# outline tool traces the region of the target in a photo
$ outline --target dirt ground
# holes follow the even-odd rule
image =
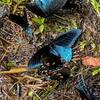
[[[62,10],[58,11],[58,14],[55,14],[46,19],[44,24],[45,26],[45,30],[41,33],[37,34],[38,28],[35,24],[30,21],[29,21],[31,25],[33,28],[33,37],[31,38],[25,35],[22,31],[21,27],[14,23],[9,20],[8,17],[0,19],[0,71],[7,70],[17,67],[26,67],[30,57],[40,48],[49,43],[60,34],[60,33],[77,27],[81,29],[82,31],[81,35],[77,42],[72,48],[76,47],[77,49],[76,55],[77,54],[78,54],[80,59],[77,61],[74,60],[69,63],[64,65],[69,67],[71,71],[71,74],[69,78],[64,82],[63,83],[55,80],[51,81],[39,81],[35,79],[40,79],[44,77],[45,76],[39,75],[37,73],[37,69],[35,72],[33,71],[15,74],[10,74],[0,75],[0,100],[80,100],[80,97],[78,93],[75,88],[76,84],[76,83],[79,78],[80,72],[84,78],[90,89],[93,89],[95,98],[95,100],[100,100],[100,76],[92,76],[91,73],[91,68],[84,66],[81,62],[81,58],[88,55],[89,56],[95,56],[100,57],[100,17],[97,16],[96,12],[92,9],[91,5],[87,3],[83,3],[78,9],[70,9]],[[31,16],[35,16],[36,15],[32,15],[27,9],[27,13],[30,19]]]

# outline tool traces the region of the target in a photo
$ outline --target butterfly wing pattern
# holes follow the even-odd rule
[[[33,12],[33,13],[37,13],[36,14],[41,16],[44,17],[48,17],[49,16],[56,11],[64,6],[67,1],[68,0],[33,0],[30,2],[26,3],[26,8]]]
[[[72,50],[73,49],[64,47],[56,45],[55,45],[51,51],[50,49],[50,53],[51,53],[59,57],[64,61],[69,62],[71,60],[72,56]]]
[[[67,62],[69,62],[72,58],[72,49],[71,48],[72,46],[80,35],[81,33],[82,32],[78,29],[74,29],[68,32],[63,33],[63,34],[52,42],[54,43],[53,46],[51,45],[53,49],[52,48],[50,52],[57,56],[58,56],[63,60]]]
[[[72,47],[72,46],[80,35],[81,34],[81,30],[79,29],[72,29],[71,31],[62,33],[62,35],[61,35],[52,42],[56,45],[57,45],[65,47]]]
[[[28,63],[28,67],[29,69],[34,68],[36,68],[42,65],[43,65],[41,58],[43,55],[48,53],[50,48],[49,48],[48,44],[47,46],[45,46],[35,53],[31,58]]]
[[[58,58],[59,56],[59,59],[63,59],[65,62],[69,62],[72,58],[72,50],[71,48],[72,46],[80,35],[81,33],[82,32],[78,29],[73,29],[75,30],[72,30],[68,32],[63,33],[62,35],[55,39],[54,38],[54,42],[53,40],[49,45],[45,46],[39,50],[36,54],[35,53],[29,61],[28,66],[30,68],[37,68],[38,66],[43,64],[42,59],[43,55],[45,58],[47,54],[47,56],[50,55],[54,55]]]

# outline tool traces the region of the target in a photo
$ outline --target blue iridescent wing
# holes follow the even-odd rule
[[[41,2],[40,2],[40,0],[36,0],[39,1],[39,2],[37,2],[38,7],[45,13],[45,15],[47,15],[47,16],[53,13],[56,11],[60,9],[64,6],[67,0],[41,0]],[[42,2],[42,3],[41,3]]]
[[[50,53],[51,53],[59,57],[63,60],[67,62],[69,62],[72,58],[72,49],[67,47],[57,46],[59,45],[54,45],[52,49],[50,49]]]
[[[44,64],[42,62],[42,58],[41,60],[42,55],[43,55],[49,52],[49,46],[46,46],[40,49],[40,50],[35,53],[29,61],[28,63],[28,67],[29,69],[33,68],[37,68],[41,66],[40,65]]]
[[[72,46],[80,35],[81,34],[81,30],[79,29],[74,29],[68,32],[67,32],[64,33],[52,42],[54,43],[52,44],[61,46],[66,47],[72,47]]]
[[[27,3],[26,5],[26,9],[27,8],[34,13],[36,13],[38,15],[45,17],[47,17],[53,13],[57,10],[58,10],[64,6],[67,1],[68,0],[32,0],[32,1]]]
[[[51,46],[50,53],[51,53],[59,57],[65,61],[68,62],[72,59],[72,51],[71,47],[75,42],[80,35],[81,33],[82,32],[78,29],[74,29],[68,32],[64,33],[52,42],[50,46]]]

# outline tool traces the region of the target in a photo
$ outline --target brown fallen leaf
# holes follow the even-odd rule
[[[83,57],[82,60],[82,64],[86,66],[96,67],[100,66],[100,57],[96,57],[86,56],[87,57]]]

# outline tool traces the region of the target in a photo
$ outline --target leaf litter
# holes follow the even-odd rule
[[[15,99],[22,100],[30,100],[28,99],[41,100],[80,100],[80,97],[77,92],[75,88],[76,84],[76,79],[77,81],[80,74],[84,76],[86,82],[90,88],[94,90],[94,92],[95,100],[99,100],[100,96],[100,76],[98,75],[91,74],[91,68],[85,67],[86,61],[84,65],[82,63],[82,57],[87,56],[92,56],[100,57],[100,19],[97,15],[95,11],[94,11],[89,3],[84,3],[82,7],[78,10],[73,11],[73,10],[68,9],[64,11],[59,11],[58,15],[54,15],[47,19],[44,20],[46,21],[38,24],[40,24],[38,27],[36,25],[37,21],[36,23],[32,23],[32,25],[34,32],[39,29],[37,28],[40,27],[41,27],[39,32],[38,33],[38,34],[33,35],[33,38],[28,38],[22,31],[21,27],[12,22],[7,18],[3,18],[0,22],[0,23],[3,22],[3,26],[0,30],[0,54],[1,52],[0,59],[0,69],[1,73],[4,71],[9,72],[9,74],[0,75],[0,98],[3,99],[5,98],[9,100],[17,100]],[[67,81],[62,84],[62,82],[54,81],[43,81],[43,76],[37,74],[37,70],[30,71],[26,71],[27,64],[29,59],[32,55],[34,53],[40,48],[42,47],[51,41],[58,36],[60,32],[67,31],[78,26],[82,31],[82,35],[75,46],[76,46],[79,52],[75,52],[79,54],[79,58],[77,61],[73,60],[70,64],[65,64],[65,66],[69,67],[71,71],[70,79],[69,77]],[[36,16],[31,14],[31,13],[27,11],[28,14],[34,18]],[[26,70],[22,70],[18,71],[19,68],[20,70],[20,66]],[[15,74],[13,71],[13,75],[11,72],[13,68],[15,72]],[[9,65],[9,61],[15,63],[10,63],[10,67]],[[7,67],[7,63],[8,65],[9,67]],[[44,28],[45,25],[45,30]]]

